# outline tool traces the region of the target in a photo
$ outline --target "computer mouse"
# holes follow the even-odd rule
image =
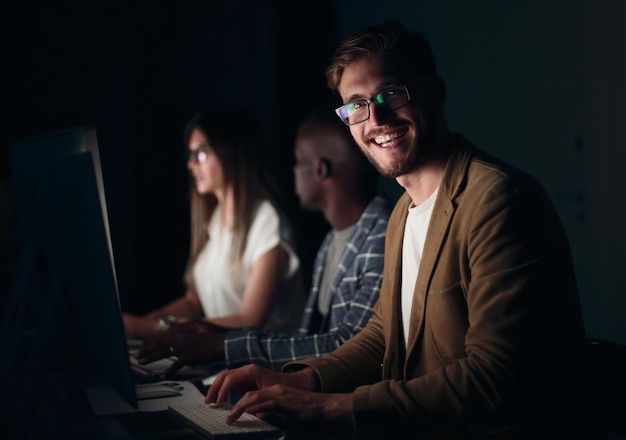
[[[143,384],[136,386],[137,400],[142,400],[160,398],[179,396],[183,394],[175,387],[170,386],[163,384]]]

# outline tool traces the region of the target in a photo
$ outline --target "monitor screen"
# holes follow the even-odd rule
[[[12,167],[15,207],[21,255],[4,321],[11,323],[18,334],[31,325],[35,334],[28,343],[30,354],[26,359],[27,367],[36,368],[43,364],[43,348],[57,332],[58,322],[66,322],[65,332],[61,331],[61,338],[73,338],[80,355],[100,377],[131,405],[137,407],[136,393],[130,366],[120,309],[102,175],[96,133],[94,127],[82,126],[14,142],[12,146]],[[13,341],[13,345],[25,344],[21,336],[19,342]]]

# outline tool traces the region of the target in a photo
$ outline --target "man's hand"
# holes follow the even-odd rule
[[[159,332],[159,327],[158,320],[149,318],[142,316],[138,316],[127,313],[123,313],[122,316],[125,334],[129,338],[145,339],[153,336]]]
[[[162,379],[167,379],[185,365],[213,362],[224,358],[224,342],[227,330],[202,320],[194,320],[183,324],[175,324],[165,333],[159,337],[146,343],[142,349],[137,352],[135,356],[140,364],[147,364],[163,358],[174,356],[178,358],[161,376]]]
[[[260,390],[247,392],[233,407],[226,419],[226,423],[232,424],[245,412],[250,413],[267,420],[279,426],[296,428],[303,426],[310,426],[330,424],[352,424],[353,420],[352,409],[352,394],[348,393],[342,394],[328,394],[301,390],[280,385],[275,385]]]
[[[305,424],[322,421],[326,423],[352,423],[352,394],[325,394],[314,391],[319,387],[316,372],[308,367],[293,373],[281,373],[251,364],[240,368],[222,372],[210,387],[204,402],[222,405],[230,391],[247,392],[235,405],[227,419],[228,424],[234,423],[244,411],[269,420],[276,425]]]
[[[297,381],[299,377],[297,373],[291,374],[287,374],[264,368],[253,364],[249,364],[240,368],[224,371],[218,375],[210,387],[205,400],[206,403],[214,403],[221,405],[226,399],[229,392],[234,391],[244,392],[252,390],[262,389],[279,384],[290,386],[295,388],[299,388]],[[307,386],[303,383],[300,387]]]

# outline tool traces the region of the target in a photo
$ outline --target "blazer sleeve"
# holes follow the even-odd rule
[[[338,349],[324,357],[286,365],[285,372],[309,366],[317,371],[323,392],[353,391],[354,414],[357,431],[405,427],[417,437],[426,432],[489,422],[499,426],[508,426],[546,414],[576,397],[577,356],[584,337],[580,326],[579,305],[567,241],[557,216],[545,192],[533,189],[531,184],[485,172],[490,179],[472,190],[464,200],[447,201],[437,217],[431,219],[442,232],[433,252],[433,267],[422,293],[424,312],[410,318],[422,321],[412,331],[420,332],[406,352],[384,353],[392,345],[399,346],[396,340],[384,341],[389,328],[397,325],[391,316],[398,303],[389,299],[385,280],[374,315],[364,330]],[[395,354],[403,359],[400,368],[385,372]]]

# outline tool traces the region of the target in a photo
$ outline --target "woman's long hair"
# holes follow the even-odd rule
[[[268,179],[261,164],[265,149],[264,135],[255,115],[247,109],[236,107],[227,107],[208,110],[193,117],[186,126],[184,132],[184,148],[188,149],[189,140],[194,129],[200,129],[206,137],[210,148],[214,151],[222,167],[223,181],[224,187],[232,187],[234,203],[233,241],[230,258],[235,266],[240,263],[246,247],[247,237],[259,200],[263,198],[275,204],[275,200],[268,187]],[[190,177],[190,252],[185,273],[185,281],[188,285],[193,285],[192,268],[200,252],[210,238],[208,234],[208,225],[218,203],[214,194],[201,195],[197,191],[191,175]]]

